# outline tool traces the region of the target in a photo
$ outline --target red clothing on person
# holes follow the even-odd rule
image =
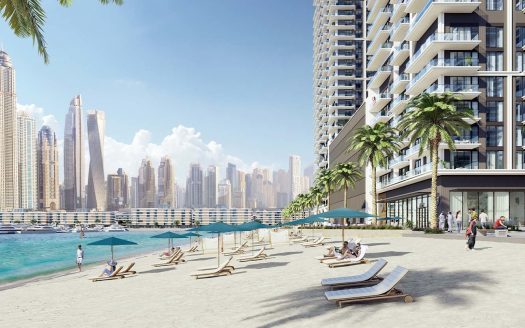
[[[494,224],[493,228],[496,229],[499,227],[503,227],[504,226],[503,221],[501,218],[499,220],[498,218]]]

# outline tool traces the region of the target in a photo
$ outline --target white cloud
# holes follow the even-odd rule
[[[224,150],[221,144],[215,141],[205,141],[199,132],[192,128],[179,125],[171,130],[171,133],[168,135],[158,144],[151,142],[151,132],[144,130],[139,130],[135,135],[131,143],[127,144],[119,141],[111,137],[106,136],[105,141],[105,170],[108,172],[115,172],[120,166],[131,176],[136,176],[142,159],[147,158],[151,159],[156,168],[162,157],[167,155],[171,158],[175,166],[177,179],[182,183],[187,175],[190,163],[199,162],[204,169],[209,165],[217,165],[222,170],[228,162],[236,164],[240,170],[251,170],[252,165],[248,165],[238,157],[227,154]]]
[[[17,111],[21,112],[25,112],[29,114],[34,118],[36,122],[37,130],[39,130],[43,125],[47,125],[51,127],[58,135],[60,126],[58,121],[54,115],[50,114],[46,114],[43,108],[38,106],[34,104],[17,104]]]

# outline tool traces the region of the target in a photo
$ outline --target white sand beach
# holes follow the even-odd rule
[[[464,251],[464,241],[422,238],[383,237],[362,239],[370,246],[367,258],[373,261],[381,257],[389,261],[382,274],[388,274],[397,264],[406,267],[410,271],[397,287],[414,296],[416,302],[406,304],[402,300],[349,305],[341,309],[326,300],[320,282],[321,278],[358,274],[368,269],[373,264],[367,264],[331,269],[313,258],[325,252],[325,247],[306,249],[299,245],[276,245],[266,252],[272,257],[264,261],[243,263],[235,262],[235,275],[197,280],[189,275],[200,268],[213,266],[217,264],[216,254],[210,253],[187,256],[188,262],[174,267],[155,268],[151,265],[158,262],[158,253],[134,259],[139,275],[119,280],[94,283],[87,279],[98,275],[102,267],[90,268],[84,272],[32,282],[13,288],[0,291],[0,327],[259,327],[443,327],[521,327],[525,319],[524,303],[525,281],[522,276],[525,271],[524,245],[479,241],[475,251]]]

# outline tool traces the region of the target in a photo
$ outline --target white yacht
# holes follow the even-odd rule
[[[21,229],[9,224],[0,224],[0,234],[17,234],[21,233]]]
[[[23,234],[37,234],[52,233],[56,233],[56,231],[54,227],[50,225],[33,225],[35,226],[30,226],[25,230],[22,231]]]
[[[115,223],[111,225],[110,226],[105,228],[104,231],[107,232],[124,232],[128,231],[128,229],[122,226],[117,223]]]
[[[72,231],[68,227],[64,226],[59,226],[55,227],[55,232],[58,233],[71,233]]]

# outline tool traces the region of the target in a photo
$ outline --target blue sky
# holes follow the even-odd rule
[[[222,145],[219,151],[248,163],[257,162],[278,167],[287,167],[288,155],[294,153],[302,156],[304,165],[312,162],[312,2],[304,0],[202,0],[196,1],[166,0],[150,1],[128,0],[120,7],[99,5],[97,0],[76,0],[71,8],[58,7],[57,1],[43,1],[48,15],[46,31],[51,63],[45,66],[29,39],[17,39],[2,21],[0,25],[0,41],[11,56],[17,70],[17,103],[42,107],[45,114],[57,117],[60,136],[69,101],[75,94],[82,93],[85,109],[105,110],[107,123],[106,135],[117,141],[116,145],[130,145],[140,129],[148,130],[147,143],[160,144],[179,125],[193,129],[194,133],[206,146],[212,141]]]

